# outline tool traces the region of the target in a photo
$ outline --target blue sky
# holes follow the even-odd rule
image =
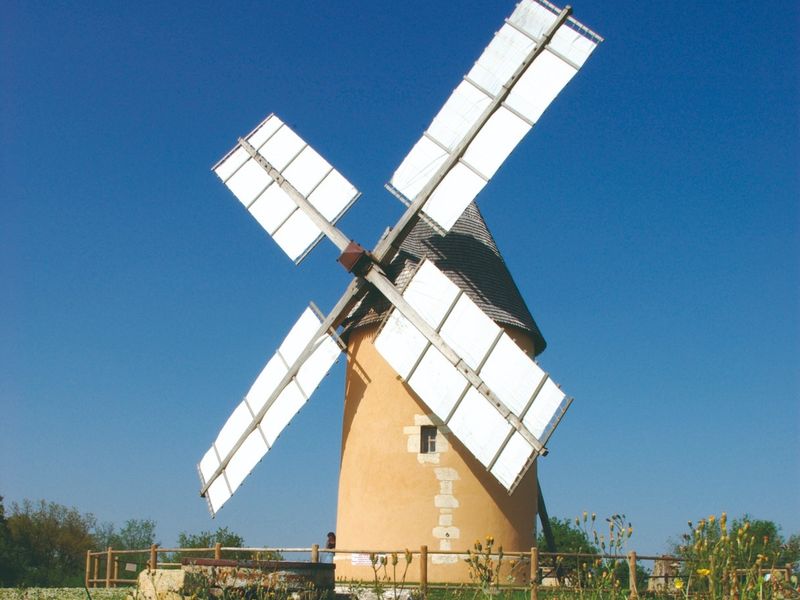
[[[513,2],[433,3],[220,3],[49,3],[12,1],[4,10],[0,40],[1,229],[0,278],[0,492],[7,502],[43,498],[94,513],[101,521],[153,518],[162,544],[174,544],[178,532],[229,526],[253,545],[311,545],[334,527],[343,381],[342,360],[215,522],[197,494],[196,463],[308,300],[330,309],[348,281],[332,245],[324,242],[301,266],[295,268],[208,169],[270,111],[283,118],[365,194],[340,224],[351,237],[370,247],[403,209],[382,187],[508,14]],[[555,515],[626,513],[637,529],[630,545],[641,553],[662,551],[694,519],[724,510],[777,521],[786,534],[800,532],[800,301],[798,69],[798,5],[794,2],[664,3],[583,0],[575,5],[575,16],[607,39],[480,195],[479,205],[549,345],[539,361],[576,399],[539,468],[549,511]]]

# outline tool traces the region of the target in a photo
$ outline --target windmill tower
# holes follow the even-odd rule
[[[372,298],[368,295],[345,323],[348,356],[337,523],[337,542],[341,548],[417,548],[423,543],[433,550],[463,550],[490,533],[507,549],[527,550],[534,542],[534,524],[537,513],[536,464],[532,466],[511,496],[439,421],[376,352],[372,342],[390,305],[381,297]],[[418,222],[386,270],[399,285],[423,258],[431,260],[520,345],[530,355],[539,354],[546,344],[524,302],[475,203],[470,205],[445,237],[440,236],[428,223]],[[468,575],[458,555],[431,554],[428,575],[434,581],[460,581]],[[337,555],[337,577],[360,579],[373,575],[364,555]],[[409,577],[417,577],[417,566],[413,564]]]
[[[298,263],[325,236],[341,251],[339,262],[355,278],[327,316],[311,305],[296,323],[198,464],[202,492],[213,515],[225,504],[306,401],[344,349],[348,355],[338,522],[339,548],[397,548],[427,543],[432,549],[464,550],[476,535],[492,534],[510,550],[531,547],[537,499],[536,462],[571,401],[532,358],[544,349],[544,341],[510,277],[473,200],[602,39],[546,0],[522,0],[395,172],[386,188],[409,207],[397,223],[370,253],[337,229],[336,222],[360,196],[356,188],[277,117],[271,114],[212,169],[291,259]],[[464,575],[456,557],[441,556],[431,577],[455,581]],[[357,554],[337,560],[337,575],[365,576],[358,569],[365,559]]]

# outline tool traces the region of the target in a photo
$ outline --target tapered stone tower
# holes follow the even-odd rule
[[[350,316],[345,328],[348,354],[337,521],[337,548],[362,552],[336,554],[336,577],[367,579],[373,575],[366,550],[417,549],[424,544],[432,551],[440,550],[464,551],[476,541],[490,535],[507,550],[529,551],[533,543],[538,495],[535,463],[511,496],[440,422],[388,364],[372,345],[389,305],[381,296],[370,292]],[[462,289],[532,357],[545,349],[544,340],[518,290],[476,205],[470,205],[446,237],[439,236],[427,223],[420,221],[402,246],[387,272],[402,287],[422,258],[428,258]],[[464,561],[455,555],[431,555],[427,574],[430,581],[463,581],[468,579]],[[412,564],[408,579],[418,578],[418,564]]]

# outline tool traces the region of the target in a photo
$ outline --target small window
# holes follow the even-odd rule
[[[420,453],[424,454],[429,453],[436,453],[436,445],[437,427],[430,425],[425,425],[421,426],[420,445]]]

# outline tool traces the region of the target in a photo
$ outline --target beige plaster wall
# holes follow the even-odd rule
[[[425,543],[431,552],[438,550],[466,551],[476,541],[490,535],[507,550],[529,551],[534,542],[533,532],[537,510],[536,468],[532,467],[511,496],[459,442],[440,424],[437,436],[437,453],[419,454],[419,431],[421,425],[432,423],[430,413],[378,353],[372,343],[377,328],[365,328],[352,333],[349,341],[337,523],[337,548],[366,551],[410,548],[416,550]],[[428,581],[468,581],[464,560],[456,556],[430,556],[428,570]],[[372,579],[372,570],[365,555],[337,554],[336,577]],[[418,563],[416,559],[408,573],[409,580],[418,580]],[[517,343],[530,349],[530,341],[524,337]],[[402,571],[403,558],[397,567]]]

